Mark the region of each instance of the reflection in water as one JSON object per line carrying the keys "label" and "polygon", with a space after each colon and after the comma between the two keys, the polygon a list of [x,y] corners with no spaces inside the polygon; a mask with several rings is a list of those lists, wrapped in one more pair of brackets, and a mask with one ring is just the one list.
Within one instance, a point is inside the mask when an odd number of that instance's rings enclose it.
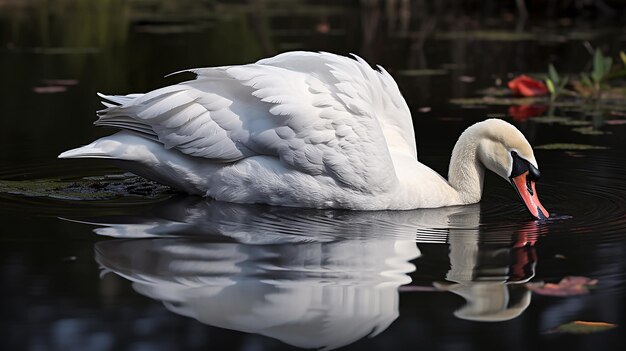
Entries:
{"label": "reflection in water", "polygon": [[530,292],[521,285],[534,275],[534,250],[525,244],[523,236],[513,235],[523,241],[502,243],[502,238],[495,241],[481,237],[479,229],[480,212],[478,205],[409,211],[358,212],[354,211],[313,210],[221,203],[182,195],[160,204],[144,215],[90,219],[85,222],[100,224],[95,233],[123,239],[102,241],[96,244],[96,260],[107,271],[113,272],[133,282],[133,287],[138,293],[162,302],[172,312],[193,318],[205,324],[268,336],[298,347],[332,349],[352,343],[365,336],[374,336],[388,328],[399,315],[399,287],[411,282],[409,275],[416,270],[411,261],[422,256],[416,243],[449,243],[450,268],[443,282],[432,283],[437,290],[452,292],[466,298],[466,304],[455,312],[456,317],[479,321],[501,321],[517,317],[530,303]]}
{"label": "reflection in water", "polygon": [[182,239],[120,240],[99,242],[96,248],[96,259],[104,267],[132,281],[134,289],[141,294],[162,301],[169,310],[210,325],[268,336],[302,348],[334,348],[349,344],[367,335],[375,335],[385,330],[398,316],[398,286],[409,283],[411,279],[405,274],[415,269],[408,261],[420,255],[412,240],[373,239],[302,243],[284,245],[249,245],[238,243],[211,243]]}
{"label": "reflection in water", "polygon": [[[313,211],[313,216],[307,217],[292,209],[226,204],[191,198],[182,198],[154,210],[146,220],[126,218],[116,221],[133,220],[133,224],[118,224],[95,230],[100,234],[127,237],[186,233],[194,235],[185,237],[115,240],[99,242],[96,246],[96,260],[104,267],[132,281],[134,290],[144,295],[162,301],[169,310],[214,326],[265,335],[302,348],[334,348],[349,344],[367,335],[373,336],[385,330],[398,316],[398,287],[411,281],[407,274],[416,268],[408,262],[421,255],[411,237],[378,235],[376,226],[365,227],[364,222],[374,223],[377,219],[365,213],[340,213],[336,211]],[[342,223],[348,229],[351,217],[356,231],[343,238],[333,225]],[[348,218],[346,222],[334,219],[333,214]]]}
{"label": "reflection in water", "polygon": [[509,320],[519,316],[530,305],[531,293],[523,284],[529,281],[534,275],[536,257],[533,245],[534,241],[528,242],[523,232],[514,236],[516,242],[511,246],[494,245],[480,242],[478,236],[473,238],[460,236],[450,235],[450,269],[446,276],[446,280],[454,283],[433,283],[438,289],[452,292],[466,299],[466,304],[454,312],[455,316],[462,319],[477,321],[495,322]]}

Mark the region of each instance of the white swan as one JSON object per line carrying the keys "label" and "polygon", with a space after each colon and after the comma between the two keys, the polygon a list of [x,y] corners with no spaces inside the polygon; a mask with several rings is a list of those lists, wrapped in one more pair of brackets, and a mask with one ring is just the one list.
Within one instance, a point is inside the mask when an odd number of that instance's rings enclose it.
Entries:
{"label": "white swan", "polygon": [[267,204],[298,207],[339,208],[366,210],[430,208],[479,202],[482,194],[484,167],[488,168],[512,183],[535,218],[549,217],[537,198],[534,182],[539,173],[532,149],[525,137],[515,127],[501,120],[491,119],[473,125],[462,134],[453,151],[449,173],[449,182],[418,161],[415,140],[410,112],[393,78],[381,67],[376,71],[360,58],[353,59],[328,53],[288,52],[252,64],[189,70],[197,75],[196,79],[141,94],[114,96],[101,95],[107,108],[98,112],[97,125],[121,128],[119,133],[96,140],[88,145],[59,154],[60,158],[105,158],[121,161],[122,166],[138,174],[188,192],[230,202]]}

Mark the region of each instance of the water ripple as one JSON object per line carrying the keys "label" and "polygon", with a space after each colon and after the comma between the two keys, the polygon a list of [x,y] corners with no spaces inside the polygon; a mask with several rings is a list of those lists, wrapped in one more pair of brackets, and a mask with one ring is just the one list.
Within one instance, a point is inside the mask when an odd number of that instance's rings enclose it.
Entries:
{"label": "water ripple", "polygon": [[[152,225],[150,235],[193,235],[204,234],[208,231],[234,231],[249,237],[263,235],[307,238],[313,236],[319,238],[358,238],[374,235],[399,238],[415,237],[418,242],[446,243],[450,235],[465,237],[477,236],[482,240],[505,243],[520,235],[530,241],[548,235],[554,240],[578,240],[604,243],[622,239],[626,233],[626,191],[623,187],[626,177],[624,163],[616,161],[615,155],[592,153],[583,158],[561,158],[562,154],[542,155],[544,179],[537,187],[543,203],[551,212],[551,218],[544,221],[531,221],[514,191],[499,179],[487,179],[484,199],[480,205],[406,211],[381,211],[375,212],[297,209],[226,204],[195,198],[178,197],[165,201],[130,201],[139,207],[138,214],[125,220],[134,224],[157,220],[163,224],[158,228]],[[9,180],[47,178],[69,179],[67,173],[73,174],[73,178],[105,174],[111,170],[100,166],[74,168],[60,167],[58,161],[23,166],[10,169],[0,169],[0,179]],[[7,201],[3,208],[18,210],[29,209],[63,217],[76,215],[76,201],[32,198],[14,195],[2,194],[3,198],[16,201]],[[82,221],[101,223],[111,222],[110,215],[108,220],[100,218],[103,207],[118,220],[128,212],[129,202],[127,197],[105,201],[86,201],[97,206],[81,206],[82,218],[73,218]],[[165,222],[178,224],[168,226]],[[557,162],[552,157],[560,157]]]}

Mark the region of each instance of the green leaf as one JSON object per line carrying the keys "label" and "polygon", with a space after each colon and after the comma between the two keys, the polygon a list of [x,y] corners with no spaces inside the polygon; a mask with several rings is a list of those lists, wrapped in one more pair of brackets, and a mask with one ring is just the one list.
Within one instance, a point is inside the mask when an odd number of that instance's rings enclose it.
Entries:
{"label": "green leaf", "polygon": [[581,334],[588,334],[593,333],[600,332],[612,329],[617,327],[616,324],[601,322],[574,321],[573,321],[568,323],[564,324],[552,329],[548,330],[547,333],[558,333]]}
{"label": "green leaf", "polygon": [[555,86],[553,82],[550,78],[549,78],[545,80],[546,85],[551,95],[555,95],[556,91],[555,90]]}
{"label": "green leaf", "polygon": [[596,49],[595,52],[594,56],[593,69],[591,75],[591,77],[594,83],[599,83],[604,75],[605,71],[604,66],[604,58],[600,49]]}
{"label": "green leaf", "polygon": [[622,51],[620,53],[620,57],[624,65],[625,67],[626,65],[626,52]]}
{"label": "green leaf", "polygon": [[548,76],[551,81],[558,85],[559,81],[560,81],[558,73],[555,68],[552,64],[549,64],[548,69]]}

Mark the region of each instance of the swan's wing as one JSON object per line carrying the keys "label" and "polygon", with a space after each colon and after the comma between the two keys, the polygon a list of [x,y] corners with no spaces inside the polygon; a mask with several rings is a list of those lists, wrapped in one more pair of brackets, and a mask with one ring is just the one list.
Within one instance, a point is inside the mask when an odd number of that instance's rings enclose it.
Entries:
{"label": "swan's wing", "polygon": [[134,130],[187,154],[220,161],[233,161],[255,154],[274,155],[293,168],[312,175],[326,175],[361,192],[374,193],[390,189],[397,181],[386,138],[390,130],[403,128],[380,117],[391,102],[385,97],[382,76],[364,63],[345,58],[324,65],[324,71],[301,72],[297,70],[264,64],[254,64],[193,70],[198,76],[196,80],[160,89],[126,101],[117,97],[105,97],[119,104],[100,111],[96,124],[113,126]]}
{"label": "swan's wing", "polygon": [[[257,64],[280,67],[304,73],[315,74],[326,81],[338,83],[343,82],[360,88],[361,98],[369,103],[369,107],[379,121],[389,147],[394,149],[394,152],[406,152],[417,158],[416,142],[410,110],[393,77],[381,66],[377,66],[379,71],[373,70],[368,63],[357,56],[353,55],[356,60],[334,54],[323,52],[319,53],[302,51],[297,51],[280,54],[276,56],[258,61]],[[351,73],[356,75],[347,77],[340,73]]]}
{"label": "swan's wing", "polygon": [[[235,161],[253,154],[240,140],[248,138],[242,127],[239,115],[231,110],[232,100],[217,93],[212,93],[210,88],[220,84],[231,91],[230,95],[238,94],[237,88],[242,89],[241,84],[233,84],[232,79],[221,79],[216,76],[205,90],[201,81],[193,81],[170,86],[155,90],[145,94],[121,96],[99,95],[115,104],[103,102],[108,108],[98,111],[99,118],[94,124],[99,125],[116,127],[133,131],[160,142],[168,149],[174,148],[186,154],[226,162]],[[240,95],[250,95],[249,88]]]}
{"label": "swan's wing", "polygon": [[[334,75],[340,82],[336,83],[315,75],[267,65],[251,64],[251,65],[229,67],[226,72],[244,85],[253,89],[253,95],[265,103],[275,125],[273,129],[261,132],[253,136],[253,141],[274,153],[278,154],[283,162],[314,175],[327,174],[359,191],[375,193],[380,190],[384,191],[393,186],[397,180],[389,151],[378,119],[372,110],[371,101],[364,97],[364,90],[368,88],[357,70],[349,71],[340,70],[334,71]],[[342,67],[347,70],[356,67]]]}

